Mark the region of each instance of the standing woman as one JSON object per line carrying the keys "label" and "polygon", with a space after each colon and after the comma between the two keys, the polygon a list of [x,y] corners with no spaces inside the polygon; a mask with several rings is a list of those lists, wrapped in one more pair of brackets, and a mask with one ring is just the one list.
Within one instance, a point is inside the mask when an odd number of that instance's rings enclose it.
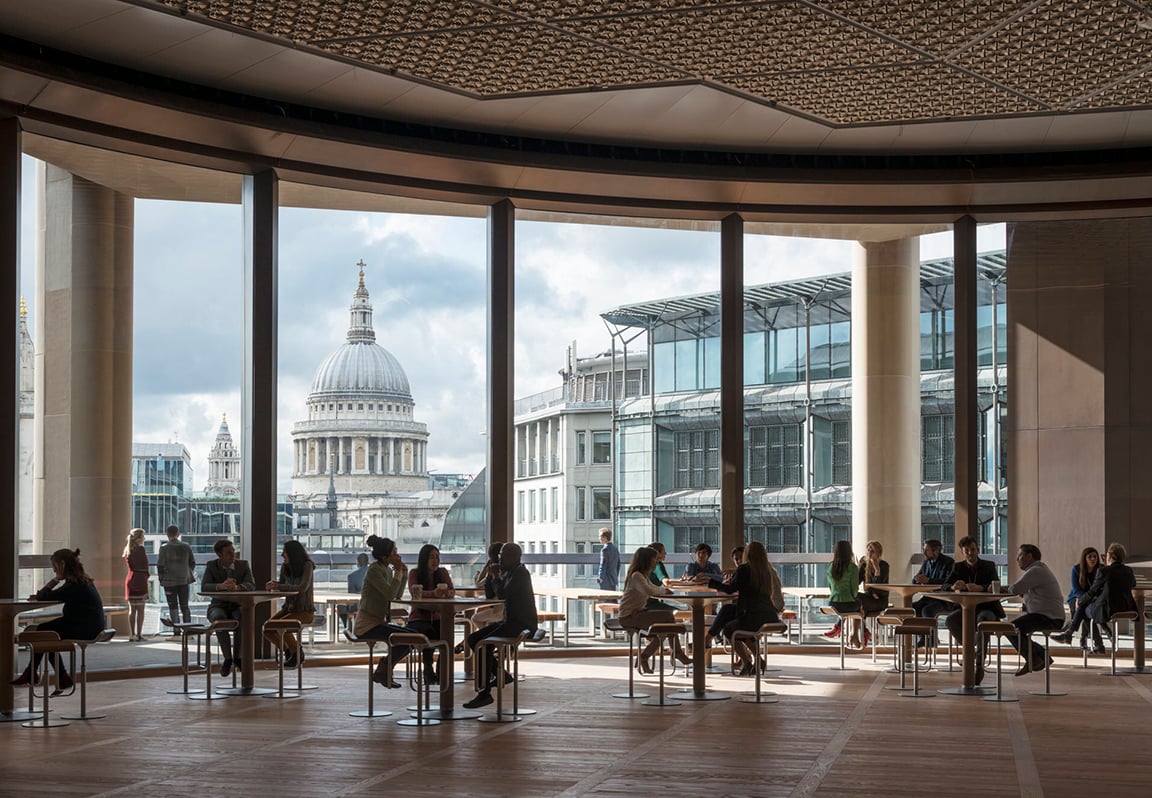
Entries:
{"label": "standing woman", "polygon": [[[431,595],[439,583],[447,584],[448,596],[454,596],[454,586],[448,571],[440,566],[440,551],[435,545],[425,544],[419,551],[417,568],[408,573],[408,584],[411,592],[412,587],[418,585],[426,595]],[[412,606],[407,624],[411,630],[424,634],[432,640],[441,639],[439,615],[433,613],[429,607]],[[438,676],[433,664],[433,651],[429,649],[424,652],[425,684],[438,685]]]}
{"label": "standing woman", "polygon": [[[651,582],[651,575],[658,562],[658,553],[653,547],[645,546],[637,549],[634,553],[626,575],[624,587],[619,603],[619,619],[622,626],[636,630],[644,630],[656,623],[675,623],[673,609],[646,609],[647,602],[653,597],[671,593],[669,587]],[[645,673],[654,673],[650,660],[660,644],[660,640],[654,637],[640,654],[639,659],[640,670]],[[674,638],[675,656],[684,664],[691,662],[680,646],[678,638]]]}
{"label": "standing woman", "polygon": [[[1078,563],[1073,566],[1071,572],[1071,586],[1067,598],[1067,603],[1072,617],[1076,616],[1082,597],[1094,583],[1100,564],[1100,555],[1095,547],[1087,547],[1082,550]],[[1081,649],[1087,649],[1087,637],[1088,627],[1092,626],[1094,649],[1095,653],[1102,653],[1104,649],[1100,628],[1093,626],[1085,611],[1079,614],[1084,617],[1079,624]],[[1076,629],[1070,621],[1065,630],[1058,634],[1052,636],[1052,639],[1070,645]]]}
{"label": "standing woman", "polygon": [[142,640],[142,630],[144,619],[144,608],[148,593],[149,566],[146,552],[143,545],[146,530],[135,528],[128,533],[126,544],[122,555],[128,569],[125,582],[125,593],[129,606],[129,642]]}
{"label": "standing woman", "polygon": [[712,589],[729,594],[737,592],[735,618],[727,623],[723,631],[724,635],[732,644],[740,664],[740,675],[752,675],[757,655],[742,642],[733,640],[734,631],[757,631],[763,624],[780,622],[773,596],[781,593],[778,576],[768,561],[766,550],[762,543],[753,540],[746,548],[744,562],[738,567],[730,583],[713,577],[708,584]]}
{"label": "standing woman", "polygon": [[[855,612],[861,608],[857,596],[857,587],[859,583],[859,569],[855,562],[850,542],[842,539],[835,543],[832,560],[827,569],[827,580],[830,591],[829,605],[839,612]],[[859,648],[861,644],[858,629],[850,628],[853,646]],[[841,634],[841,626],[838,621],[836,626],[824,635],[833,638]]]}
{"label": "standing woman", "polygon": [[[366,570],[354,630],[357,637],[388,641],[393,633],[406,631],[403,627],[390,623],[391,602],[401,597],[408,582],[408,570],[401,558],[393,540],[372,535],[366,541],[372,552],[373,561]],[[393,689],[401,687],[392,678],[389,661],[393,667],[406,656],[409,650],[408,646],[393,646],[389,645],[389,657],[381,657],[372,678],[374,682]]]}
{"label": "standing woman", "polygon": [[[284,543],[282,554],[282,564],[278,580],[266,582],[266,589],[272,591],[296,591],[293,595],[285,596],[284,607],[269,620],[284,619],[299,620],[302,625],[308,625],[313,622],[315,615],[313,595],[313,584],[314,564],[301,543],[295,540],[290,540]],[[303,663],[304,657],[299,640],[289,632],[284,634],[284,667],[297,668],[298,660]],[[278,635],[265,631],[264,637],[275,647],[278,643]]]}
{"label": "standing woman", "polygon": [[[859,584],[874,583],[889,583],[890,566],[882,557],[883,548],[879,541],[873,540],[866,544],[866,556],[861,559],[858,566],[859,572]],[[889,592],[867,588],[856,595],[865,617],[874,617],[885,611],[889,605]],[[867,646],[871,639],[871,633],[865,627],[863,645]]]}
{"label": "standing woman", "polygon": [[[61,617],[27,628],[42,631],[56,631],[62,639],[93,639],[105,629],[105,619],[102,600],[91,579],[86,573],[79,559],[79,550],[59,549],[50,556],[50,563],[55,576],[30,599],[42,601],[59,601],[63,604]],[[72,687],[73,682],[62,661],[57,661],[57,694]],[[10,683],[17,685],[27,685],[31,679],[33,672],[40,664],[43,654],[39,652],[21,675]]]}

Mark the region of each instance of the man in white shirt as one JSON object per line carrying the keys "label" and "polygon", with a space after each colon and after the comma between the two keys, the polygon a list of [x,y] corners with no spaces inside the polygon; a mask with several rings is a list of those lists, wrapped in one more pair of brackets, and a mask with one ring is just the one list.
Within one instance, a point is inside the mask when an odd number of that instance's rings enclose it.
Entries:
{"label": "man in white shirt", "polygon": [[[1045,629],[1061,629],[1064,623],[1064,598],[1057,578],[1041,560],[1041,553],[1038,547],[1032,544],[1020,544],[1016,561],[1023,572],[1018,580],[1007,587],[1007,592],[1022,596],[1025,613],[1011,621],[1021,633],[1030,633]],[[1046,668],[1052,661],[1043,647],[1033,640],[1024,664],[1017,672],[1017,676]],[[1008,638],[1013,646],[1019,650],[1019,641],[1015,638]]]}

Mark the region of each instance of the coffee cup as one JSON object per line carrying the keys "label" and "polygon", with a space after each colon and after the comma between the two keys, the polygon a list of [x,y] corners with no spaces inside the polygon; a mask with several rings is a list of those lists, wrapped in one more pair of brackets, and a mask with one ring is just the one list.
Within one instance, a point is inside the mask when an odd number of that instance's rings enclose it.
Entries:
{"label": "coffee cup", "polygon": [[441,582],[436,584],[435,592],[438,597],[443,597],[447,595],[448,591],[448,584],[444,582]]}
{"label": "coffee cup", "polygon": [[422,594],[422,587],[419,585],[411,585],[409,589],[412,599],[417,600],[421,598]]}

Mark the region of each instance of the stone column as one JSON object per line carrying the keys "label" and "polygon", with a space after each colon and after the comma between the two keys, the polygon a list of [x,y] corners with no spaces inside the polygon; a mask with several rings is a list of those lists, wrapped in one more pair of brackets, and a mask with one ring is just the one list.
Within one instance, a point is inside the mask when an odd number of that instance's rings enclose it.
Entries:
{"label": "stone column", "polygon": [[37,351],[35,517],[37,550],[46,554],[61,547],[79,548],[86,568],[106,602],[123,598],[122,541],[131,522],[133,199],[51,166],[42,166],[39,175],[41,198],[38,225],[42,243],[37,260],[39,294],[35,319]]}
{"label": "stone column", "polygon": [[852,521],[854,553],[862,557],[867,540],[881,541],[895,581],[908,581],[913,574],[908,558],[921,549],[919,298],[919,242],[915,237],[890,241],[861,243],[857,250],[852,273]]}

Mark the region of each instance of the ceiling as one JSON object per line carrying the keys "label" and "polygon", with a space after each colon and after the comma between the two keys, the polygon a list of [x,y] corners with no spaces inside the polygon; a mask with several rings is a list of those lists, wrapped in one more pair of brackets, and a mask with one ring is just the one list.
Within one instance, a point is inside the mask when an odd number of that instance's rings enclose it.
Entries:
{"label": "ceiling", "polygon": [[[966,212],[983,219],[1049,218],[1056,207],[1097,215],[1144,213],[1152,195],[1152,19],[1143,4],[1126,0],[851,0],[724,2],[697,0],[41,0],[0,3],[0,97],[0,110],[19,115],[31,146],[62,165],[94,161],[82,144],[108,152],[97,178],[143,195],[180,192],[182,180],[148,166],[148,158],[237,173],[275,167],[286,182],[371,194],[387,183],[392,194],[421,202],[472,203],[476,212],[502,197],[521,208],[556,215],[588,213],[590,203],[612,213],[713,221],[737,210],[751,220],[787,225],[830,221],[944,223]],[[192,192],[229,202],[237,187],[210,177]]]}

